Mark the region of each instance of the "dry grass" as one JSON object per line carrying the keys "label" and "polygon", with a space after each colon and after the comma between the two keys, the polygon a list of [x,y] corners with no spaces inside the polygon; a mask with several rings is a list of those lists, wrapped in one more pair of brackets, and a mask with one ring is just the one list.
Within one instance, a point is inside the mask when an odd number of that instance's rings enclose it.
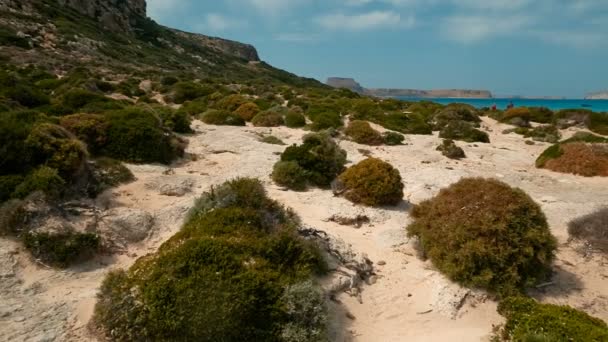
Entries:
{"label": "dry grass", "polygon": [[599,176],[608,177],[608,144],[567,143],[560,147],[562,154],[558,158],[549,160],[545,163],[544,168],[557,172],[568,173],[589,177]]}
{"label": "dry grass", "polygon": [[604,253],[608,253],[608,207],[605,207],[591,214],[572,220],[568,225],[568,232],[573,240],[578,240],[583,241],[594,250],[600,251]]}

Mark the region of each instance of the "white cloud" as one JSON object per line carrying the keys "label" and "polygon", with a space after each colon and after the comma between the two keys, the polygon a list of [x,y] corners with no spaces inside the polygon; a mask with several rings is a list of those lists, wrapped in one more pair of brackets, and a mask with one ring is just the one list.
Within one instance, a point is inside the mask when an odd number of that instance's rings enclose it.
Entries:
{"label": "white cloud", "polygon": [[415,21],[413,17],[409,17],[406,21],[401,21],[401,15],[394,11],[374,11],[366,13],[350,15],[338,13],[320,16],[314,19],[314,22],[323,28],[333,30],[338,30],[357,31],[382,28],[398,27],[402,25],[410,27],[414,25]]}
{"label": "white cloud", "polygon": [[220,14],[214,13],[210,13],[205,16],[205,20],[202,24],[198,25],[198,29],[203,30],[208,30],[216,32],[224,31],[232,29],[242,28],[247,26],[247,22],[242,20],[233,19]]}
{"label": "white cloud", "polygon": [[505,36],[517,34],[523,29],[532,23],[532,18],[525,16],[480,16],[470,15],[468,16],[454,16],[446,19],[442,26],[442,30],[444,35],[451,40],[463,43],[475,43],[498,36]]}

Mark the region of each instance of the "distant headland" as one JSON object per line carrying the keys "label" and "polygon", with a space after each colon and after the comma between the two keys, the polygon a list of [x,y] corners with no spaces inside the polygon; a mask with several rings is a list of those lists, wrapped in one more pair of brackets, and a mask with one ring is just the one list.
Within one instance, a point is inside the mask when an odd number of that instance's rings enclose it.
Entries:
{"label": "distant headland", "polygon": [[475,98],[484,99],[493,98],[492,92],[485,90],[453,89],[423,90],[413,89],[368,88],[365,88],[352,78],[331,77],[327,79],[326,83],[332,87],[349,89],[355,92],[367,95],[382,97],[401,97],[424,98]]}

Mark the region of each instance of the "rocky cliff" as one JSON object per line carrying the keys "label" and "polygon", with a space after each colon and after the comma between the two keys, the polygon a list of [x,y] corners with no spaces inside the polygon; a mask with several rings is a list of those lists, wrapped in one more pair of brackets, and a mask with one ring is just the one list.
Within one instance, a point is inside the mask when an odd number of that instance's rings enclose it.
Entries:
{"label": "rocky cliff", "polygon": [[605,91],[601,92],[597,92],[588,94],[585,98],[585,99],[592,100],[608,100],[608,91]]}
{"label": "rocky cliff", "polygon": [[325,82],[329,85],[336,88],[344,88],[349,89],[355,92],[367,95],[381,97],[401,97],[424,98],[493,98],[491,91],[481,90],[457,89],[424,90],[408,89],[397,89],[383,88],[371,89],[362,87],[358,82],[351,78],[345,78],[331,77]]}

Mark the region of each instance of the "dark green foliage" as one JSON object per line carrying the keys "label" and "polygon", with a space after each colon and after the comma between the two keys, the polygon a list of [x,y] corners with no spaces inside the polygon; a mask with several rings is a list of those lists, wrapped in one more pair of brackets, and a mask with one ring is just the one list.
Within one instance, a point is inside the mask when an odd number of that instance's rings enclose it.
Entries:
{"label": "dark green foliage", "polygon": [[464,150],[456,145],[454,141],[449,139],[444,139],[442,145],[440,145],[437,149],[437,150],[442,152],[443,155],[451,159],[461,159],[466,157]]}
{"label": "dark green foliage", "polygon": [[183,154],[183,148],[177,145],[173,137],[163,131],[158,119],[151,113],[134,108],[125,109],[125,110],[110,112],[106,115],[109,123],[108,138],[107,143],[102,150],[102,154],[116,159],[139,163],[151,163],[158,162],[167,164]]}
{"label": "dark green foliage", "polygon": [[588,215],[575,219],[568,223],[568,233],[572,239],[582,241],[590,247],[608,255],[608,207],[598,210]]}
{"label": "dark green foliage", "polygon": [[294,111],[290,111],[284,116],[285,125],[290,128],[300,128],[305,126],[306,124],[306,119],[304,115],[300,113]]}
{"label": "dark green foliage", "polygon": [[300,167],[306,171],[308,181],[312,184],[323,187],[328,186],[338,174],[343,171],[346,160],[346,152],[339,147],[327,133],[308,134],[304,138],[303,144],[298,146],[294,145],[287,148],[281,156],[281,161],[286,162],[292,161],[297,163]]}
{"label": "dark green foliage", "polygon": [[550,124],[554,122],[554,112],[547,108],[543,107],[529,107],[529,120],[532,122],[540,123],[545,124]]}
{"label": "dark green foliage", "polygon": [[462,104],[451,104],[440,110],[432,116],[433,128],[435,130],[440,131],[449,123],[453,121],[463,121],[471,123],[473,126],[478,127],[481,120],[478,111],[473,107],[468,105]]}
{"label": "dark green foliage", "polygon": [[409,111],[419,115],[424,118],[429,118],[436,112],[444,107],[443,105],[429,101],[419,101],[421,102],[416,102],[408,106],[407,109]]}
{"label": "dark green foliage", "polygon": [[589,113],[589,119],[587,126],[592,132],[603,135],[608,135],[608,113],[594,113]]}
{"label": "dark green foliage", "polygon": [[177,77],[171,76],[165,76],[161,78],[161,84],[164,86],[172,86],[180,81],[179,80]]}
{"label": "dark green foliage", "polygon": [[150,108],[162,121],[164,126],[168,128],[177,133],[192,133],[191,124],[191,116],[184,111],[179,110],[175,110],[169,107],[163,106],[150,106]]}
{"label": "dark green foliage", "polygon": [[268,136],[264,136],[260,137],[259,141],[269,144],[280,145],[286,145],[280,138],[270,135],[266,135]]}
{"label": "dark green foliage", "polygon": [[195,100],[196,101],[191,101],[185,102],[179,110],[179,111],[183,112],[192,116],[197,116],[203,113],[207,110],[208,107],[206,102],[205,101]]}
{"label": "dark green foliage", "polygon": [[254,117],[251,121],[254,126],[259,127],[277,127],[283,125],[284,123],[283,115],[271,109],[261,112]]}
{"label": "dark green foliage", "polygon": [[22,183],[16,187],[12,197],[23,199],[33,192],[40,191],[51,198],[56,198],[63,194],[65,182],[60,176],[57,170],[46,166],[42,166],[27,175]]}
{"label": "dark green foliage", "polygon": [[[183,229],[161,247],[158,253],[141,258],[129,270],[110,273],[102,284],[95,309],[94,321],[114,340],[231,341],[280,341],[282,332],[299,316],[308,320],[303,323],[316,330],[323,330],[324,319],[323,299],[312,300],[312,296],[305,297],[290,287],[310,280],[312,275],[325,270],[324,263],[316,248],[299,238],[294,231],[296,219],[277,203],[269,199],[259,181],[250,179],[238,179],[214,188],[200,197]],[[299,300],[308,300],[313,307],[292,307]],[[324,331],[319,331],[318,336],[322,337]]]}
{"label": "dark green foliage", "polygon": [[27,212],[25,208],[26,205],[24,201],[16,199],[12,199],[0,204],[0,236],[15,236],[19,234],[27,220]]}
{"label": "dark green foliage", "polygon": [[222,110],[216,110],[212,109],[207,111],[201,115],[201,120],[207,124],[218,125],[245,126],[245,121],[241,117],[228,111]]}
{"label": "dark green foliage", "polygon": [[354,120],[349,123],[344,132],[347,136],[351,138],[354,142],[361,144],[372,145],[380,145],[384,143],[384,140],[382,136],[377,130],[373,129],[369,123],[365,121],[358,120]]}
{"label": "dark green foliage", "polygon": [[498,307],[498,312],[504,316],[507,320],[498,338],[505,341],[608,341],[608,326],[601,319],[593,317],[583,312],[568,306],[562,306],[550,304],[541,304],[530,298],[522,297],[513,297],[503,300]]}
{"label": "dark green foliage", "polygon": [[535,141],[539,141],[553,143],[557,143],[561,137],[561,134],[555,125],[545,125],[543,126],[539,126],[532,128],[528,128],[522,127],[506,131],[509,132],[513,131],[518,134],[522,134],[525,138],[531,138]]}
{"label": "dark green foliage", "polygon": [[16,46],[24,49],[28,49],[32,48],[28,39],[23,37],[18,37],[17,33],[4,27],[0,27],[0,45]]}
{"label": "dark green foliage", "polygon": [[0,114],[0,174],[20,174],[32,167],[30,161],[30,152],[25,143],[35,123],[46,119],[40,113],[31,111],[21,111],[17,112],[11,112]]}
{"label": "dark green foliage", "polygon": [[44,164],[57,170],[64,179],[69,179],[74,175],[81,171],[87,156],[87,152],[85,146],[79,141],[74,138],[67,130],[60,126],[46,123],[35,125],[25,142],[26,146],[30,151],[31,162],[36,165]]}
{"label": "dark green foliage", "polygon": [[97,93],[82,89],[72,89],[63,95],[61,102],[63,106],[70,109],[74,112],[88,105],[107,102],[111,101],[102,94]]}
{"label": "dark green foliage", "polygon": [[551,234],[545,217],[539,205],[520,189],[513,188],[497,180],[477,178],[466,178],[441,191],[438,195],[415,206],[411,213],[414,220],[407,228],[409,236],[417,236],[422,251],[440,271],[453,280],[465,286],[483,288],[504,297],[519,293],[527,287],[544,280],[551,274],[551,265],[556,247],[556,240]]}
{"label": "dark green foliage", "polygon": [[0,203],[4,202],[10,199],[16,188],[24,181],[24,177],[21,175],[0,175]]}
{"label": "dark green foliage", "polygon": [[401,134],[395,132],[387,131],[382,134],[383,139],[385,144],[390,146],[401,145],[405,139],[405,137]]}
{"label": "dark green foliage", "polygon": [[286,342],[310,342],[317,341],[321,342],[326,340],[326,335],[328,312],[323,293],[317,288],[311,280],[288,287],[285,291],[281,300],[285,304],[288,317],[288,321],[281,330],[281,339]]}
{"label": "dark green foliage", "polygon": [[362,204],[370,206],[395,205],[402,201],[404,186],[399,171],[388,163],[376,158],[369,158],[349,168],[343,173],[338,178],[343,196],[354,203]]}
{"label": "dark green foliage", "polygon": [[488,134],[479,130],[475,128],[473,124],[469,122],[456,120],[448,122],[440,132],[439,137],[445,139],[459,140],[472,143],[473,142],[477,142],[488,143],[490,142]]}
{"label": "dark green foliage", "polygon": [[248,100],[242,96],[237,94],[233,94],[226,97],[218,101],[214,104],[214,108],[222,110],[226,110],[232,112],[236,111],[240,106],[248,102]]}
{"label": "dark green foliage", "polygon": [[179,82],[173,85],[173,91],[172,98],[174,103],[181,104],[187,101],[195,100],[197,98],[211,94],[214,91],[197,83],[191,82]]}
{"label": "dark green foliage", "polygon": [[39,259],[43,262],[51,265],[64,268],[75,262],[92,257],[100,249],[100,239],[96,234],[71,232],[61,233],[45,233],[47,232],[35,233],[30,232],[23,235],[23,239],[24,245],[35,258]]}
{"label": "dark green foliage", "polygon": [[332,106],[328,105],[317,105],[313,106],[310,106],[306,114],[308,115],[312,122],[311,128],[315,131],[323,130],[342,127],[344,123],[340,114],[338,110]]}
{"label": "dark green foliage", "polygon": [[60,125],[75,135],[77,138],[86,143],[89,152],[93,154],[98,154],[102,148],[107,143],[108,137],[109,122],[103,115],[93,114],[75,114],[71,115],[65,116],[60,119]]}
{"label": "dark green foliage", "polygon": [[4,96],[17,102],[23,106],[30,108],[33,108],[49,104],[51,99],[45,93],[38,89],[32,86],[28,86],[23,84],[18,84],[12,87],[4,89],[2,93]]}
{"label": "dark green foliage", "polygon": [[292,190],[301,191],[306,189],[307,183],[307,176],[306,172],[297,162],[293,161],[280,161],[275,164],[272,171],[271,177],[275,183],[279,185],[284,186]]}
{"label": "dark green foliage", "polygon": [[90,197],[95,197],[104,191],[110,188],[115,187],[121,184],[127,183],[135,180],[135,178],[131,171],[120,162],[109,158],[102,157],[90,162],[89,165],[91,178],[87,188],[87,192]]}

